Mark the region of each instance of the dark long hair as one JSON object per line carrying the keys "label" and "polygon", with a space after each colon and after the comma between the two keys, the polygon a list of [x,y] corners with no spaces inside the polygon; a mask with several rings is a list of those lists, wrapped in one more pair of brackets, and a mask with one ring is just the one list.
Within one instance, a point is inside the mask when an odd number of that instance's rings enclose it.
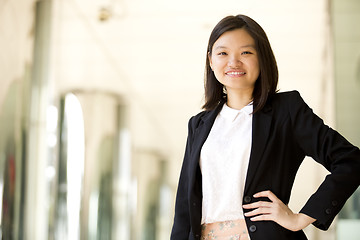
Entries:
{"label": "dark long hair", "polygon": [[210,66],[209,56],[211,56],[213,46],[219,37],[226,32],[238,29],[245,29],[255,41],[255,47],[257,52],[260,71],[259,76],[255,83],[253,95],[254,109],[254,113],[262,109],[270,97],[276,93],[278,80],[278,70],[275,58],[266,34],[260,25],[248,16],[242,15],[237,15],[235,16],[229,16],[222,19],[214,28],[210,36],[208,44],[206,57],[205,80],[204,84],[205,90],[205,103],[202,107],[206,110],[214,110],[218,105],[227,101],[227,97],[223,90],[223,86],[216,78]]}

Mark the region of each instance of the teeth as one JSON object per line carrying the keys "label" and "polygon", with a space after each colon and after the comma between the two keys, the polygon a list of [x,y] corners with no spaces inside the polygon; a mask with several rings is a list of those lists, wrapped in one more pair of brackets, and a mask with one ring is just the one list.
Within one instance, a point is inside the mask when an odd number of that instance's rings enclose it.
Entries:
{"label": "teeth", "polygon": [[242,75],[246,73],[244,72],[229,72],[226,74],[231,75]]}

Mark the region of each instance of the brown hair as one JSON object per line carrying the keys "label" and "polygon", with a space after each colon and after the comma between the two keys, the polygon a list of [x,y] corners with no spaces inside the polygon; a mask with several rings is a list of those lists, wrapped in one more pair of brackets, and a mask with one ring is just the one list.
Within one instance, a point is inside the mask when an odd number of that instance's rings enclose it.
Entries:
{"label": "brown hair", "polygon": [[260,71],[258,79],[256,80],[253,94],[254,108],[254,113],[262,109],[270,97],[276,93],[276,91],[278,80],[278,70],[275,58],[266,34],[260,25],[248,16],[242,15],[238,15],[234,16],[229,16],[222,19],[214,28],[210,36],[207,49],[205,73],[205,81],[204,85],[205,89],[205,103],[202,107],[206,110],[213,110],[220,104],[227,102],[227,97],[223,90],[223,86],[216,78],[213,71],[211,70],[210,63],[208,56],[212,54],[212,49],[214,44],[220,36],[226,32],[242,28],[246,30],[255,41],[255,47],[257,52]]}

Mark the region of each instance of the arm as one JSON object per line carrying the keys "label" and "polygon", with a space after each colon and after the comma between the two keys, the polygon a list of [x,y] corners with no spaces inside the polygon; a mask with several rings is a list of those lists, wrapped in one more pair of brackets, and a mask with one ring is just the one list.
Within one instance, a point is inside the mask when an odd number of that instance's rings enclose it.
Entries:
{"label": "arm", "polygon": [[351,144],[343,137],[339,133],[325,125],[321,119],[313,113],[300,96],[301,95],[297,92],[291,95],[291,99],[288,106],[289,110],[295,138],[299,145],[303,150],[305,154],[311,157],[325,167],[331,174],[328,175],[315,193],[310,198],[300,212],[313,218],[317,219],[314,225],[323,230],[328,229],[333,220],[348,199],[358,187],[360,183],[360,153],[359,149]]}
{"label": "arm", "polygon": [[190,153],[191,146],[192,130],[191,123],[192,119],[190,119],[188,126],[188,134],[184,158],[180,175],[177,192],[175,207],[175,213],[173,226],[170,239],[173,240],[177,240],[188,239],[190,231],[190,220],[188,200],[188,160]]}
{"label": "arm", "polygon": [[255,209],[249,212],[244,215],[251,218],[252,221],[270,220],[276,222],[283,227],[294,231],[302,229],[312,223],[319,228],[325,230],[329,227],[331,223],[346,201],[360,184],[360,152],[358,148],[352,145],[347,141],[338,133],[325,125],[321,119],[315,115],[305,103],[297,92],[287,94],[286,102],[292,128],[292,133],[295,141],[306,155],[310,156],[328,169],[331,173],[326,178],[319,188],[311,197],[307,202],[299,214],[295,214],[272,193],[268,191],[257,193],[253,197],[267,197],[271,202],[266,202],[262,201],[247,205],[243,205],[245,209]]}

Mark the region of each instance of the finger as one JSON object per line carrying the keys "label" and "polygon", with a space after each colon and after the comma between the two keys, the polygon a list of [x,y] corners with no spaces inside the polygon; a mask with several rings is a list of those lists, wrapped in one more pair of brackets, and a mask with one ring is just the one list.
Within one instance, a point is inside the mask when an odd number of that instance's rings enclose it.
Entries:
{"label": "finger", "polygon": [[274,203],[270,202],[263,201],[259,201],[254,203],[243,205],[243,208],[248,209],[252,209],[261,207],[265,207],[269,208],[273,206],[271,205]]}
{"label": "finger", "polygon": [[261,214],[263,215],[258,215],[249,219],[252,221],[274,221],[274,220],[271,214]]}
{"label": "finger", "polygon": [[243,216],[250,217],[258,215],[256,211],[257,210],[255,210],[251,211],[243,214],[245,215]]}
{"label": "finger", "polygon": [[263,197],[267,197],[268,198],[273,202],[275,202],[279,200],[276,195],[269,190],[267,190],[265,191],[259,192],[255,194],[254,195],[255,198]]}
{"label": "finger", "polygon": [[256,216],[254,215],[269,214],[273,214],[274,212],[272,208],[270,208],[264,207],[266,208],[258,208],[246,213],[243,214],[247,217]]}

